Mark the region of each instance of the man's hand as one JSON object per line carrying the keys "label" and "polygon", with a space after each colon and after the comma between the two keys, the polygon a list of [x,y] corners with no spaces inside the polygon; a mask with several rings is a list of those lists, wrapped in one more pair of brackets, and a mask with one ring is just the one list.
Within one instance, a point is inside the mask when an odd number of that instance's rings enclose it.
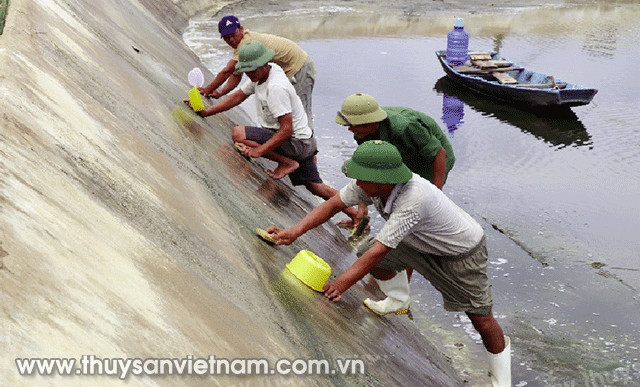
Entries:
{"label": "man's hand", "polygon": [[274,226],[271,226],[265,230],[277,241],[275,245],[288,245],[294,242],[299,237],[309,230],[313,229],[328,220],[337,213],[344,210],[346,206],[341,200],[338,194],[334,196],[322,203],[303,218],[300,222],[289,229],[281,229]]}
{"label": "man's hand", "polygon": [[[358,227],[364,216],[368,214],[368,209],[366,204],[359,204],[357,211],[349,210],[348,214],[353,219],[349,220],[343,220],[336,223],[339,226],[354,228],[354,229]],[[369,229],[371,225],[367,225],[367,229]]]}
{"label": "man's hand", "polygon": [[293,243],[297,239],[298,235],[290,229],[281,229],[274,226],[271,226],[265,230],[272,236],[272,238],[276,240],[276,245],[289,245]]}
{"label": "man's hand", "polygon": [[263,152],[258,148],[260,147],[254,147],[246,146],[248,145],[242,143],[236,142],[235,145],[239,147],[241,153],[246,157],[257,158],[262,157],[265,152]]}
{"label": "man's hand", "polygon": [[[206,117],[210,115],[212,114],[205,114],[206,110],[196,111],[194,110],[195,113],[202,117]],[[184,99],[183,102],[188,105],[192,110],[194,108],[191,106],[190,99]]]}
{"label": "man's hand", "polygon": [[216,113],[209,112],[211,111],[211,108],[203,110],[199,111],[196,111],[196,115],[197,114],[201,117],[207,117],[212,115]]}
{"label": "man's hand", "polygon": [[326,282],[324,286],[323,287],[323,291],[326,297],[330,299],[335,302],[339,302],[341,299],[341,294],[342,292],[331,282]]}
{"label": "man's hand", "polygon": [[326,282],[323,287],[324,295],[335,302],[341,301],[341,294],[346,291],[358,281],[362,279],[368,273],[382,260],[391,249],[380,242],[376,240],[375,244],[360,257],[344,272],[340,275],[332,282]]}
{"label": "man's hand", "polygon": [[263,156],[264,152],[261,151],[260,147],[252,147],[246,146],[243,150],[243,155],[244,155],[248,157],[258,158]]}
{"label": "man's hand", "polygon": [[216,99],[220,98],[222,95],[219,90],[214,90],[208,93],[203,93],[204,96],[209,97]]}

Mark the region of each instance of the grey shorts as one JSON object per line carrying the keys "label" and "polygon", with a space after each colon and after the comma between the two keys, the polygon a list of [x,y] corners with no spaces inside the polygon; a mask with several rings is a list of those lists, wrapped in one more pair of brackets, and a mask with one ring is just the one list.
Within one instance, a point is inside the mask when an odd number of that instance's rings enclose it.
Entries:
{"label": "grey shorts", "polygon": [[487,269],[487,261],[488,257],[485,236],[469,253],[456,257],[443,257],[420,253],[403,243],[389,252],[386,256],[376,267],[387,270],[400,271],[408,267],[413,269],[422,275],[442,294],[445,311],[462,311],[472,314],[483,316],[489,315],[492,311],[493,301],[492,289],[488,282]]}
{"label": "grey shorts", "polygon": [[[323,182],[320,176],[314,157],[317,152],[317,147],[315,138],[305,139],[297,139],[291,137],[273,151],[299,163],[298,169],[288,175],[293,185],[302,185],[309,181],[316,183],[321,183]],[[271,138],[276,132],[275,130],[259,127],[255,127],[245,126],[245,135],[247,139],[263,144]]]}

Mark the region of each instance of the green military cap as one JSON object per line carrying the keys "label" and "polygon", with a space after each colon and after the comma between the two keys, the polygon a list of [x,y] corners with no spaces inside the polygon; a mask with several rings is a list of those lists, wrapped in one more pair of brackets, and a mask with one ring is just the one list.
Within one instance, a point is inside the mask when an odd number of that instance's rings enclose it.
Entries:
{"label": "green military cap", "polygon": [[387,113],[380,108],[373,96],[361,93],[357,93],[347,97],[342,104],[341,109],[336,115],[335,122],[341,125],[348,126],[360,125],[375,122],[379,122],[383,120],[387,117]]}
{"label": "green military cap", "polygon": [[268,48],[258,41],[249,41],[240,47],[238,54],[239,60],[235,67],[235,70],[242,73],[253,71],[261,67],[270,61],[275,56],[275,51]]}
{"label": "green military cap", "polygon": [[365,142],[358,147],[350,159],[346,161],[343,167],[343,172],[349,177],[353,179],[377,183],[388,184],[396,184],[405,183],[411,179],[413,174],[409,168],[403,163],[401,155],[395,146],[387,142],[380,140],[371,140]]}

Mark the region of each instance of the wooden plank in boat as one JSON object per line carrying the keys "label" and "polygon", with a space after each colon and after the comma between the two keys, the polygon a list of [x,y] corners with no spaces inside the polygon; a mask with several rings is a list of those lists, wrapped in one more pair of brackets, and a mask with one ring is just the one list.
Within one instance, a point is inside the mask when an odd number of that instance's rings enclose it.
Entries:
{"label": "wooden plank in boat", "polygon": [[468,55],[471,59],[472,61],[475,60],[491,60],[492,58],[491,53],[487,52],[469,52]]}
{"label": "wooden plank in boat", "polygon": [[496,60],[492,61],[496,66],[501,67],[507,67],[512,65],[512,63],[503,59],[501,60]]}
{"label": "wooden plank in boat", "polygon": [[471,60],[472,64],[477,67],[481,69],[497,68],[498,66],[493,62],[495,61],[487,60]]}
{"label": "wooden plank in boat", "polygon": [[507,74],[500,72],[493,72],[492,75],[497,79],[500,84],[517,84],[518,82],[517,80]]}
{"label": "wooden plank in boat", "polygon": [[485,72],[478,68],[470,66],[461,65],[459,66],[452,66],[453,70],[459,73],[464,74],[476,74]]}
{"label": "wooden plank in boat", "polygon": [[504,72],[516,70],[521,70],[523,67],[500,67],[489,70],[485,70],[475,67],[461,65],[463,66],[454,66],[452,69],[461,74],[492,74],[496,72]]}
{"label": "wooden plank in boat", "polygon": [[524,68],[520,67],[515,67],[515,66],[513,67],[499,67],[496,69],[494,69],[490,70],[490,73],[501,72],[506,72],[516,70],[521,70]]}
{"label": "wooden plank in boat", "polygon": [[[543,89],[546,88],[553,88],[554,86],[555,85],[549,84],[517,84],[516,87],[529,88]],[[567,85],[562,83],[556,83],[555,86],[560,89],[563,89],[567,87]]]}

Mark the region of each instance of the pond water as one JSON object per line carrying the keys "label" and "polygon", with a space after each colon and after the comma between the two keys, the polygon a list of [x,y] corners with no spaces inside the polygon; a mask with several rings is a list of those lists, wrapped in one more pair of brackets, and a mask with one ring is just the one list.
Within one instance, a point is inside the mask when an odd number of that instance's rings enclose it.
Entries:
{"label": "pond water", "polygon": [[[285,36],[299,43],[312,56],[318,71],[313,97],[314,123],[319,143],[319,168],[329,182],[340,189],[347,181],[338,169],[357,147],[349,131],[332,121],[344,98],[359,91],[373,95],[382,106],[406,106],[435,117],[449,137],[457,159],[443,191],[481,223],[487,232],[490,254],[489,272],[496,300],[494,311],[506,333],[512,337],[514,386],[640,386],[640,131],[640,80],[636,68],[639,62],[640,5],[616,3],[521,9],[495,14],[468,14],[464,19],[472,50],[495,50],[516,63],[563,80],[600,90],[590,105],[545,114],[516,109],[461,89],[446,78],[433,52],[446,48],[446,36],[456,15],[446,12],[428,13],[331,6],[319,8],[304,6],[291,12],[272,5],[272,9],[229,9],[224,11],[239,16],[245,28]],[[412,280],[413,312],[416,323],[471,381],[479,379],[473,364],[485,360],[477,339],[464,316],[443,311],[438,294],[420,277]],[[193,19],[184,39],[214,74],[229,60],[231,51],[216,33],[220,14]],[[374,216],[374,229],[380,226],[380,218]],[[254,105],[244,103],[251,115]]]}

